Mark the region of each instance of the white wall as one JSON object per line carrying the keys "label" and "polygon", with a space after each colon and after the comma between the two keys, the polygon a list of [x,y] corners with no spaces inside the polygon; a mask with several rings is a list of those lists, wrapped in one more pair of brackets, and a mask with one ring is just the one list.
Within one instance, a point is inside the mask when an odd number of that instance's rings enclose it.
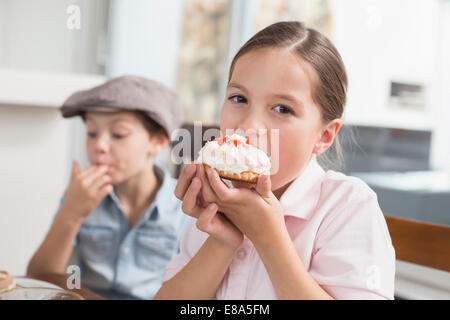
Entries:
{"label": "white wall", "polygon": [[433,113],[433,122],[435,125],[435,129],[433,133],[432,150],[431,162],[434,168],[446,168],[450,177],[450,126],[448,125],[450,118],[450,27],[450,1],[446,0],[440,0],[439,20],[439,28],[438,55],[435,60],[434,69],[436,76],[432,83],[430,103],[436,106]]}
{"label": "white wall", "polygon": [[[97,59],[98,41],[101,35],[102,21],[97,18],[100,14],[105,1],[73,0],[42,0],[38,1],[18,0],[1,0],[0,5],[0,68],[7,68],[33,70],[40,70],[60,72],[97,73],[98,69]],[[78,5],[80,9],[81,26],[79,30],[72,30],[67,28],[66,23],[69,15],[66,11],[69,5]]]}
{"label": "white wall", "polygon": [[[8,1],[0,1],[0,44],[4,44],[8,42],[8,34],[6,31],[7,27],[9,23],[9,16],[10,8],[9,10],[10,2]],[[4,48],[0,48],[0,66],[5,63],[6,57],[5,58],[5,53],[6,53]]]}
{"label": "white wall", "polygon": [[0,212],[0,268],[8,270],[14,274],[24,274],[26,265],[32,254],[42,240],[56,209],[65,186],[66,165],[69,161],[69,123],[62,120],[57,109],[49,108],[0,105],[0,112],[0,201],[2,205]]}
{"label": "white wall", "polygon": [[127,74],[135,74],[151,78],[159,81],[175,90],[178,60],[178,51],[181,34],[183,6],[183,0],[157,1],[137,0],[133,1],[119,0],[111,0],[108,41],[109,51],[106,72],[109,78]]}
{"label": "white wall", "polygon": [[[344,117],[346,123],[373,125],[433,131],[433,137],[430,160],[432,169],[450,170],[450,148],[448,141],[450,134],[447,123],[449,118],[450,100],[448,94],[450,67],[448,58],[450,43],[449,2],[440,0],[349,0],[345,1],[331,0],[333,15],[333,41],[342,55],[347,68],[349,79],[348,101]],[[389,82],[395,80],[423,84],[426,91],[426,107],[424,111],[404,110],[390,108],[388,103],[390,91]]]}
{"label": "white wall", "polygon": [[438,1],[420,0],[398,0],[394,1],[386,0],[349,0],[345,1],[331,0],[333,11],[333,41],[342,55],[347,68],[349,79],[348,101],[344,118],[349,122],[353,122],[423,129],[431,129],[433,125],[431,116],[434,106],[428,104],[426,112],[400,111],[389,109],[388,102],[390,81],[395,79],[423,83],[428,88],[435,74],[434,65],[437,44],[439,9]]}

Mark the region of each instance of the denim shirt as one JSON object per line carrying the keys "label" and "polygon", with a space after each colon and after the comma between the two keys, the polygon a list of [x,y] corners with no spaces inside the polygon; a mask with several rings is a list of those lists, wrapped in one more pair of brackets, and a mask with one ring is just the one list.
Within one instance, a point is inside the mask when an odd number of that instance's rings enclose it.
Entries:
{"label": "denim shirt", "polygon": [[176,182],[166,170],[154,166],[155,174],[163,181],[154,201],[141,215],[134,227],[130,228],[129,222],[121,207],[119,200],[113,191],[103,199],[99,206],[85,219],[79,230],[74,243],[74,254],[81,271],[81,284],[108,299],[152,299],[161,286],[166,264],[179,252],[179,243],[187,223],[190,218],[181,211],[181,201],[174,196]]}

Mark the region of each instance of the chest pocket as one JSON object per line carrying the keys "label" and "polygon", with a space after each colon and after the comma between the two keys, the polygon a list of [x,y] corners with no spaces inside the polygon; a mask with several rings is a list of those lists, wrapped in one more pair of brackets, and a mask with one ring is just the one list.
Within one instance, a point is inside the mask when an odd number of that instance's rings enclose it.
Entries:
{"label": "chest pocket", "polygon": [[79,230],[79,244],[80,256],[87,261],[94,262],[101,262],[109,259],[113,253],[114,237],[114,231],[112,228],[101,226],[97,226],[83,225]]}
{"label": "chest pocket", "polygon": [[153,271],[163,270],[176,252],[178,245],[178,241],[174,229],[172,228],[161,226],[146,226],[136,232],[136,255],[135,257],[137,265],[142,268]]}

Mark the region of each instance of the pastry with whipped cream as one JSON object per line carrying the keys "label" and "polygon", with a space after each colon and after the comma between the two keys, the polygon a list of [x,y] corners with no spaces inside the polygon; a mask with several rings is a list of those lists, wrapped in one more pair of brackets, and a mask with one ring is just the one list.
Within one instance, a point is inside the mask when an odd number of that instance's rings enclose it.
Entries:
{"label": "pastry with whipped cream", "polygon": [[199,156],[197,162],[202,163],[206,171],[210,168],[214,168],[218,173],[220,177],[231,180],[253,183],[257,183],[260,174],[269,174],[271,165],[268,157],[266,153],[251,144],[248,139],[237,134],[231,136],[227,136],[215,139],[205,144],[199,152]]}
{"label": "pastry with whipped cream", "polygon": [[16,288],[16,284],[14,278],[6,271],[0,271],[0,294],[14,289]]}

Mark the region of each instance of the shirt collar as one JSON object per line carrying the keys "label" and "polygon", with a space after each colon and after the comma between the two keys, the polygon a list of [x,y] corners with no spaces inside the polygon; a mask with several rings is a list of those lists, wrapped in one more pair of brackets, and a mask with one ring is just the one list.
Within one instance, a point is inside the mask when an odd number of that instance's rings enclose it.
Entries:
{"label": "shirt collar", "polygon": [[[154,170],[155,174],[158,178],[163,181],[158,191],[154,200],[154,204],[157,208],[157,215],[156,219],[161,217],[161,213],[167,213],[176,211],[174,208],[175,201],[171,201],[171,196],[175,200],[179,200],[174,197],[173,193],[174,187],[172,182],[171,184],[171,177],[169,172],[165,169],[154,164]],[[146,214],[146,220],[150,218],[150,216],[148,216],[152,210],[147,210]],[[152,205],[149,207],[152,208]]]}
{"label": "shirt collar", "polygon": [[280,198],[280,202],[285,216],[291,216],[303,219],[308,220],[314,211],[320,196],[321,185],[325,172],[317,162],[316,155],[312,155],[311,159],[307,165],[297,178],[293,181]]}
{"label": "shirt collar", "polygon": [[[152,218],[156,220],[161,217],[160,212],[169,212],[173,211],[173,203],[168,199],[173,192],[173,186],[170,177],[170,173],[165,169],[154,164],[153,169],[155,174],[159,180],[162,180],[161,186],[158,190],[154,200],[142,215],[139,221],[146,220]],[[117,196],[113,190],[109,195],[115,204],[121,209],[120,202]]]}

